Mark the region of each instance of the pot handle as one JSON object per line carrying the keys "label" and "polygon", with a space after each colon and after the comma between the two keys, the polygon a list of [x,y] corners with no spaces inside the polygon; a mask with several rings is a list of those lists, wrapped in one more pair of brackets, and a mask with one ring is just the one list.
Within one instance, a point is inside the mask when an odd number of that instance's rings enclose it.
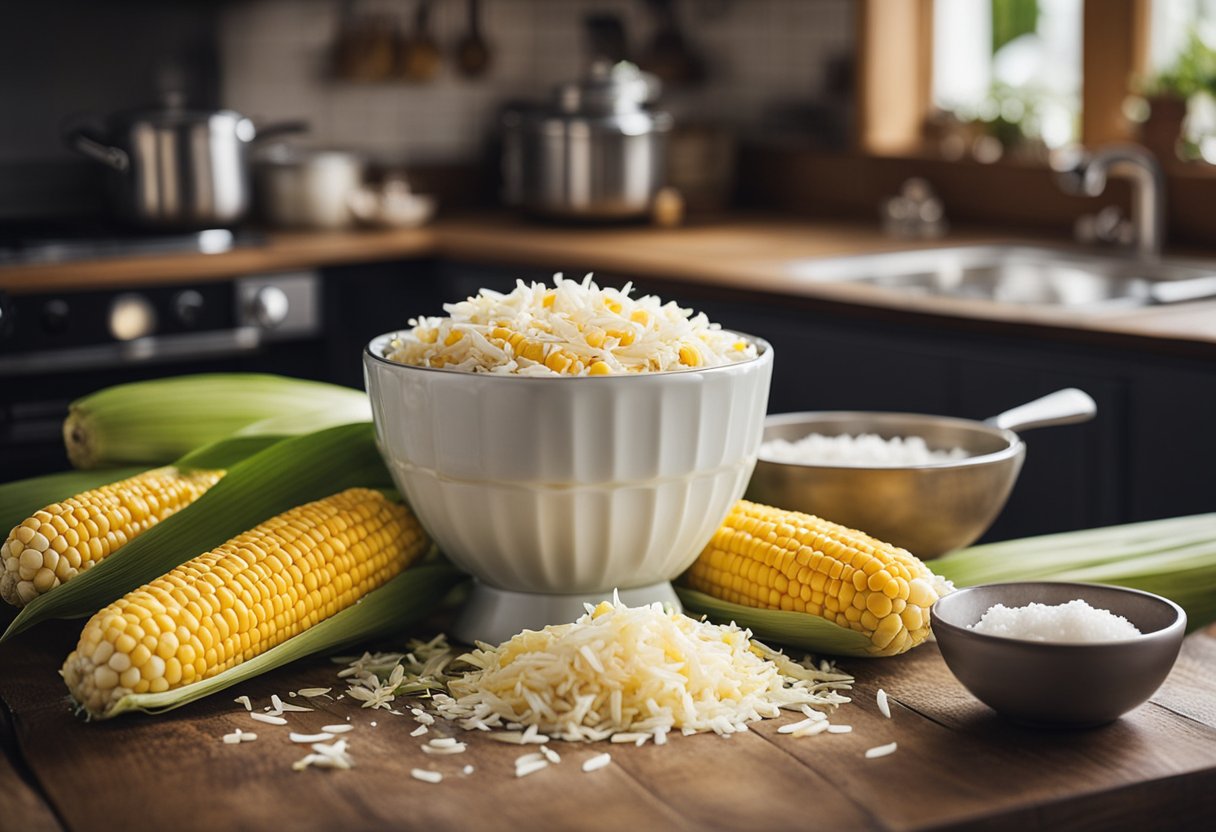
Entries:
{"label": "pot handle", "polygon": [[1054,425],[1069,424],[1088,421],[1096,415],[1096,404],[1088,394],[1076,388],[1065,388],[987,419],[985,423],[999,428],[1017,431]]}
{"label": "pot handle", "polygon": [[310,122],[306,120],[288,120],[290,121],[274,122],[258,129],[252,141],[256,142],[287,135],[309,132],[311,128]]}
{"label": "pot handle", "polygon": [[108,145],[102,141],[90,135],[82,128],[77,128],[70,131],[65,135],[64,140],[69,147],[87,157],[103,164],[120,173],[126,172],[130,166],[130,159],[127,153],[119,148]]}

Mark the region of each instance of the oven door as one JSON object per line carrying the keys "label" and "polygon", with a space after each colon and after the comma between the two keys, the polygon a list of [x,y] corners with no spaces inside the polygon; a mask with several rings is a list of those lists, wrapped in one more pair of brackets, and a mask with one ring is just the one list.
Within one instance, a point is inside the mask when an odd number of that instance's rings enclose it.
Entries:
{"label": "oven door", "polygon": [[60,431],[71,401],[107,386],[155,377],[206,372],[258,371],[321,379],[327,368],[320,274],[310,271],[241,277],[237,279],[189,285],[142,287],[135,291],[97,291],[13,296],[6,301],[0,352],[0,482],[63,470],[68,467]]}

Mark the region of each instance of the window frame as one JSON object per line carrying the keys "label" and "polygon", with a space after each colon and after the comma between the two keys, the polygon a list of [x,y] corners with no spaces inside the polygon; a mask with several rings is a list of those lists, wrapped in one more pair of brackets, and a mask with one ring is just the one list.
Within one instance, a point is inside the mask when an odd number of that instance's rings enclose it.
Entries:
{"label": "window frame", "polygon": [[[858,150],[870,155],[920,155],[924,153],[923,126],[932,109],[931,96],[933,41],[933,0],[860,0],[857,28],[859,63],[856,137]],[[1150,0],[1083,0],[1081,142],[1087,146],[1135,139],[1135,126],[1124,116],[1123,105],[1134,77],[1142,74],[1147,65]]]}

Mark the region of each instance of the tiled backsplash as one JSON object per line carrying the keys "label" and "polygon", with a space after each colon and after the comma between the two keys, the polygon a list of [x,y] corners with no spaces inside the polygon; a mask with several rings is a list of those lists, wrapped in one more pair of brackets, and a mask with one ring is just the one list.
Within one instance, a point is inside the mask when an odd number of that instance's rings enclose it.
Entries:
{"label": "tiled backsplash", "polygon": [[[227,6],[220,26],[224,104],[263,121],[303,117],[312,121],[311,141],[319,145],[348,147],[407,162],[454,161],[477,155],[502,101],[542,97],[554,84],[579,77],[584,68],[586,41],[582,21],[589,12],[614,12],[623,20],[631,49],[641,49],[653,37],[654,21],[643,0],[483,0],[481,29],[493,52],[493,66],[482,80],[459,78],[449,60],[453,45],[467,28],[465,0],[437,0],[429,29],[445,51],[445,66],[433,81],[422,84],[392,81],[364,84],[332,80],[327,73],[329,51],[337,29],[340,7],[334,0],[255,0]],[[706,59],[711,79],[698,90],[665,94],[662,105],[680,116],[687,113],[738,123],[754,122],[769,106],[808,103],[822,94],[826,62],[853,50],[853,0],[683,0],[677,5],[689,39]],[[358,13],[392,13],[406,33],[413,27],[414,0],[360,0]]]}

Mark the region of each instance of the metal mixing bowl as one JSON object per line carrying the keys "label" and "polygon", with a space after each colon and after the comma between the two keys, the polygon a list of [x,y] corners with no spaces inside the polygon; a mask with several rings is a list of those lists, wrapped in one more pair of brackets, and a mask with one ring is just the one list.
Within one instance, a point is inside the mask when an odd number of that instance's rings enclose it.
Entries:
{"label": "metal mixing bowl", "polygon": [[746,494],[750,500],[820,516],[905,548],[920,557],[928,559],[971,544],[987,530],[1002,509],[1017,479],[1025,454],[1025,445],[1014,430],[1080,421],[1092,418],[1096,409],[1090,396],[1071,387],[1004,413],[985,422],[918,414],[861,412],[805,412],[769,416],[765,421],[764,441],[781,438],[792,442],[815,432],[827,436],[870,433],[886,438],[921,436],[932,450],[961,448],[969,455],[965,458],[926,465],[883,467],[792,464],[759,459]]}
{"label": "metal mixing bowl", "polygon": [[1015,433],[968,420],[910,414],[853,412],[826,412],[773,415],[766,420],[764,440],[783,439],[794,441],[812,433],[828,435],[871,433],[885,438],[919,436],[933,449],[962,448],[969,457],[930,465],[879,468],[791,464],[759,459],[747,491],[747,499],[816,515],[859,530],[902,547],[923,558],[934,557],[970,544],[986,531],[1002,509],[1019,474],[1026,447]]}
{"label": "metal mixing bowl", "polygon": [[[1151,593],[1114,586],[1057,582],[1019,582],[968,587],[942,598],[931,608],[932,628],[943,657],[952,672],[974,696],[1003,715],[1020,722],[1045,725],[1085,727],[1108,723],[1147,700],[1165,680],[1178,656],[1186,628],[1186,614],[1176,603]],[[983,634],[970,629],[994,603],[1016,608],[1033,602],[1056,606],[1078,598],[1128,619],[1142,635],[1118,641],[1079,643],[1046,642]]]}

